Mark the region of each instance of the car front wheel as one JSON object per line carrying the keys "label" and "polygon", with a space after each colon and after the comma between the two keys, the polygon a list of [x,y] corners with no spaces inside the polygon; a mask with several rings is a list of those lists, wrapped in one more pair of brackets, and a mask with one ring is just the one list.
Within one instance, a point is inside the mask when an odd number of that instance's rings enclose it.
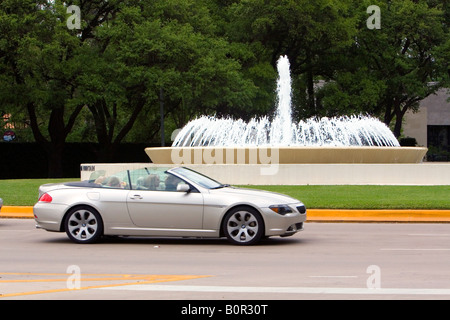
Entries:
{"label": "car front wheel", "polygon": [[228,212],[224,219],[223,230],[224,234],[231,243],[241,245],[251,245],[257,243],[261,238],[264,232],[264,223],[259,213],[255,209],[247,207],[237,207]]}
{"label": "car front wheel", "polygon": [[65,230],[69,238],[73,241],[77,243],[92,243],[98,240],[102,236],[103,230],[103,225],[102,220],[100,216],[97,211],[89,207],[86,206],[82,207],[78,207],[71,210],[68,214],[65,221]]}

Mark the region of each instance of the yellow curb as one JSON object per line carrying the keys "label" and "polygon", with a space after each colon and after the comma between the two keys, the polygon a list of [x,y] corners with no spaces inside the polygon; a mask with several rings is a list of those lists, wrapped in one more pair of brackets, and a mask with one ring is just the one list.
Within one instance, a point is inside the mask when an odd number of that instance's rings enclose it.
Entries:
{"label": "yellow curb", "polygon": [[337,221],[346,222],[356,221],[365,222],[450,222],[450,210],[424,210],[420,209],[410,210],[394,210],[390,209],[382,210],[348,210],[338,209],[334,210],[328,209],[309,209],[307,213],[308,215],[307,221],[330,221],[339,222]]}
{"label": "yellow curb", "polygon": [[33,207],[31,206],[3,206],[1,209],[0,214],[0,218],[34,218],[33,211]]}
{"label": "yellow curb", "polygon": [[[336,209],[308,209],[307,214],[307,221],[310,222],[443,222],[450,222],[450,210],[427,210],[423,209],[401,210],[388,209],[384,210],[372,210]],[[32,206],[5,206],[1,208],[0,218],[19,218],[30,219],[34,218]]]}

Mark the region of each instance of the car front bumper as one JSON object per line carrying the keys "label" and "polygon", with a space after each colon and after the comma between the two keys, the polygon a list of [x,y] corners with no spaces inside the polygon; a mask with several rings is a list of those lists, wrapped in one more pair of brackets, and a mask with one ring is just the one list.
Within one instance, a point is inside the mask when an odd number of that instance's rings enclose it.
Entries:
{"label": "car front bumper", "polygon": [[303,225],[307,218],[307,213],[300,213],[297,211],[283,215],[278,214],[274,212],[269,208],[263,208],[266,226],[265,227],[265,236],[290,236],[298,232],[303,230]]}

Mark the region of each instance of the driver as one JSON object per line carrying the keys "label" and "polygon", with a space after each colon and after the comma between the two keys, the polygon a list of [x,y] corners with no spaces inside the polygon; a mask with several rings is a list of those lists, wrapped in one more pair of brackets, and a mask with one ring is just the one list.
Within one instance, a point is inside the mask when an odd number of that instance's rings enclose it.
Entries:
{"label": "driver", "polygon": [[178,185],[181,181],[180,179],[170,174],[169,174],[166,179],[165,182],[165,190],[168,191],[176,191]]}

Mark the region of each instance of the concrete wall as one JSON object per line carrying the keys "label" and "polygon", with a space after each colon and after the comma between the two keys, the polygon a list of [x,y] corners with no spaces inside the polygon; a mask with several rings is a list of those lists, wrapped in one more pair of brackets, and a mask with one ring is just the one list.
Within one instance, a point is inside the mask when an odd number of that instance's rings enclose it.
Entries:
{"label": "concrete wall", "polygon": [[[291,164],[267,165],[193,165],[185,166],[191,168],[221,182],[236,185],[450,185],[450,163],[422,163],[418,164]],[[95,170],[105,170],[107,176],[123,170],[157,166],[162,167],[166,165],[157,165],[149,163],[132,163],[128,164],[81,164],[81,180],[87,180]]]}
{"label": "concrete wall", "polygon": [[450,102],[447,101],[450,97],[449,89],[439,89],[436,94],[431,95],[420,102],[419,112],[415,113],[408,111],[405,115],[405,122],[403,128],[403,136],[416,138],[419,146],[427,147],[427,125],[450,125]]}
{"label": "concrete wall", "polygon": [[408,111],[405,115],[405,122],[403,126],[403,135],[406,137],[412,137],[416,139],[418,146],[422,146],[426,147],[428,146],[427,135],[427,125],[428,127],[427,116],[428,112],[427,107],[424,106],[419,109],[419,111],[414,113],[415,112]]}

